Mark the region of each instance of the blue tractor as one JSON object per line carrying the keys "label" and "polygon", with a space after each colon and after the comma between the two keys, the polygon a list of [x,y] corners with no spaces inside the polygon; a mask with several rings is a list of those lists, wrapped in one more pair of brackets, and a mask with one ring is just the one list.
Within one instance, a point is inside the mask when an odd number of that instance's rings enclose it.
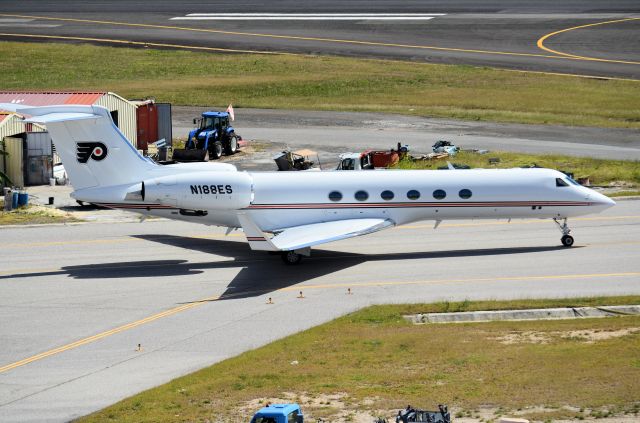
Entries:
{"label": "blue tractor", "polygon": [[235,154],[239,148],[238,142],[241,138],[229,123],[229,113],[225,112],[208,111],[202,113],[202,118],[192,120],[199,127],[190,131],[184,149],[175,149],[173,155],[173,159],[177,161],[206,161],[209,159],[219,159],[223,153],[230,155]]}
{"label": "blue tractor", "polygon": [[287,404],[268,404],[257,412],[253,417],[250,423],[304,423],[304,416],[298,404],[292,403]]}

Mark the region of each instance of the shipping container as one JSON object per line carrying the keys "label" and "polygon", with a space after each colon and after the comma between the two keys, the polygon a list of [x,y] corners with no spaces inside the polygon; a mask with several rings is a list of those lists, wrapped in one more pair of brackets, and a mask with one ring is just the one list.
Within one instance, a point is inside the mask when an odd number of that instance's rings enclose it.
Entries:
{"label": "shipping container", "polygon": [[137,149],[139,150],[148,151],[148,143],[155,143],[158,139],[158,113],[156,105],[151,101],[146,101],[137,104],[137,108],[136,112],[137,118]]}
{"label": "shipping container", "polygon": [[156,105],[158,116],[158,139],[164,139],[167,146],[172,147],[172,111],[170,103],[156,103]]}

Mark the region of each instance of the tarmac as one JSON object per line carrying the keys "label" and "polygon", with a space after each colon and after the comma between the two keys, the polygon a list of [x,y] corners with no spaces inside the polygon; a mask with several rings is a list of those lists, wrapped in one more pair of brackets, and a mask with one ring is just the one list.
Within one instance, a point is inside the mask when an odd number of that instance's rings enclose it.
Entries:
{"label": "tarmac", "polygon": [[121,399],[193,371],[372,304],[492,299],[569,297],[640,294],[640,200],[624,200],[602,214],[570,220],[577,245],[569,249],[559,246],[560,233],[552,222],[537,220],[444,222],[434,231],[432,222],[417,223],[367,236],[324,245],[294,269],[283,265],[278,257],[250,251],[241,232],[225,236],[221,229],[164,220],[94,223],[0,229],[4,249],[0,283],[0,415],[3,422],[37,422],[66,421],[96,411]]}

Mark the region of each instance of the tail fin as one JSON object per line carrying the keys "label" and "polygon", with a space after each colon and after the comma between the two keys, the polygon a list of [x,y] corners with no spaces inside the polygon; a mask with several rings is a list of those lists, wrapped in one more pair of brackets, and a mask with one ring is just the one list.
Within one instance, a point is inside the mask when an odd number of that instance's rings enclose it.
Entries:
{"label": "tail fin", "polygon": [[75,190],[92,187],[126,184],[140,181],[149,169],[158,166],[144,157],[137,151],[115,125],[107,109],[100,106],[68,106],[20,107],[16,112],[33,116],[26,121],[45,124],[72,184]]}

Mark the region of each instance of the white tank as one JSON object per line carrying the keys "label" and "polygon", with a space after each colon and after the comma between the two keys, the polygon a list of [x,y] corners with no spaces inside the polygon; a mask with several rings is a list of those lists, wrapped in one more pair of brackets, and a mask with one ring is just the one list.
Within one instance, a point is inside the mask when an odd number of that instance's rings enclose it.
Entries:
{"label": "white tank", "polygon": [[235,210],[245,208],[252,202],[252,179],[246,172],[223,172],[198,172],[181,175],[173,175],[151,179],[143,182],[142,198],[145,203],[158,204],[193,210]]}

